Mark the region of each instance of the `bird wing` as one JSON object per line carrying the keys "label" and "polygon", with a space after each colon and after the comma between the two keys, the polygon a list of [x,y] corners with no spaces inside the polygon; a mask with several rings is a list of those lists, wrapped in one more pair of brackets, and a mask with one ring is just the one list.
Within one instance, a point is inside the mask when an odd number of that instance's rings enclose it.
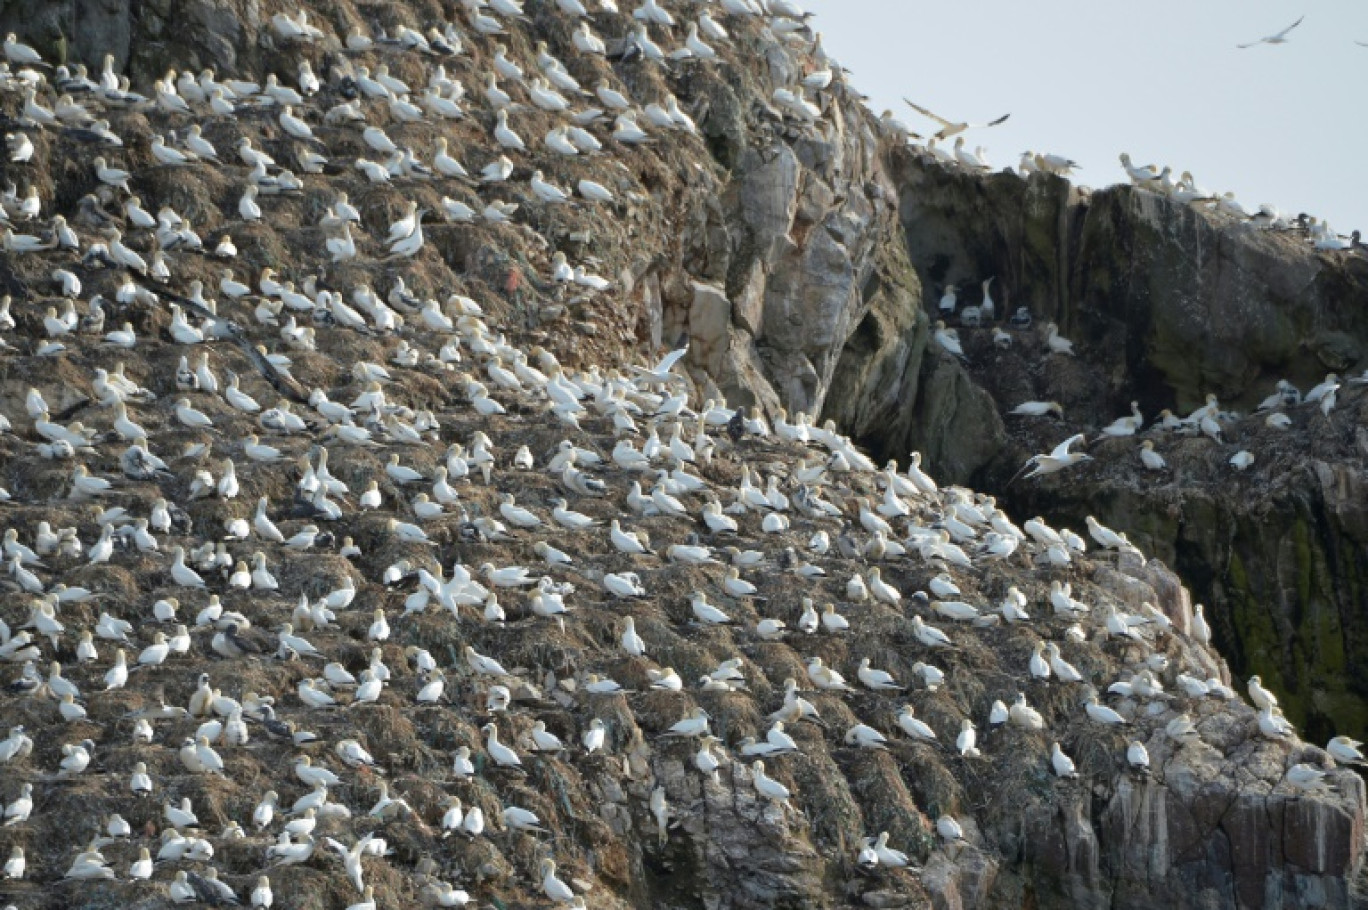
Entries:
{"label": "bird wing", "polygon": [[1356,44],[1363,47],[1368,47],[1368,42],[1359,41],[1355,40],[1355,44]]}
{"label": "bird wing", "polygon": [[1276,38],[1283,38],[1300,24],[1304,19],[1304,15],[1289,26],[1274,36]]}
{"label": "bird wing", "polygon": [[1083,442],[1084,438],[1083,434],[1078,434],[1061,442],[1051,453],[1050,457],[1058,459],[1070,456],[1069,448],[1074,444]]}
{"label": "bird wing", "polygon": [[944,127],[950,128],[958,125],[952,123],[927,109],[916,104],[908,99],[904,98],[905,103],[922,115],[939,123]]}
{"label": "bird wing", "polygon": [[1262,38],[1254,42],[1243,44],[1238,44],[1237,48],[1243,49],[1253,47],[1265,43],[1278,43],[1304,20],[1303,16],[1283,30],[1273,35]]}
{"label": "bird wing", "polygon": [[190,872],[187,878],[193,892],[199,902],[215,906],[223,902],[222,897],[216,890],[212,888],[207,880],[194,872]]}
{"label": "bird wing", "polygon": [[985,128],[999,125],[1004,122],[1010,117],[1010,113],[983,124],[952,123],[927,109],[916,104],[905,97],[904,102],[921,114],[941,124],[943,129],[936,134],[936,139],[943,140],[971,128]]}
{"label": "bird wing", "polygon": [[688,350],[688,343],[670,352],[658,363],[653,372],[663,374],[668,372],[672,367],[676,363],[686,355]]}

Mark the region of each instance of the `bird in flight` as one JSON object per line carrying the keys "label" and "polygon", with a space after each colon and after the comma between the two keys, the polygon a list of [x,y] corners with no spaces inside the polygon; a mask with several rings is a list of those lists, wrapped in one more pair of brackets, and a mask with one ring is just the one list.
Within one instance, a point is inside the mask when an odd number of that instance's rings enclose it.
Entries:
{"label": "bird in flight", "polygon": [[905,103],[920,114],[941,124],[943,128],[935,135],[936,139],[941,141],[972,128],[992,127],[1001,124],[1010,117],[1010,113],[984,124],[954,123],[909,100],[904,98]]}
{"label": "bird in flight", "polygon": [[1260,44],[1268,44],[1273,45],[1287,43],[1287,35],[1303,21],[1303,16],[1283,30],[1273,35],[1264,37],[1252,43],[1236,45],[1239,49],[1244,49],[1256,46]]}
{"label": "bird in flight", "polygon": [[1360,41],[1355,40],[1355,43],[1360,46],[1364,47],[1368,47],[1368,42]]}

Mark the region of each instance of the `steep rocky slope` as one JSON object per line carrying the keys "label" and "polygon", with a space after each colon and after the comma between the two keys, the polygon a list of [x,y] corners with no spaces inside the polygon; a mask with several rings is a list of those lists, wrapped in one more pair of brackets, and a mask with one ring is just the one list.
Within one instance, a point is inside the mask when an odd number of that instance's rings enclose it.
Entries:
{"label": "steep rocky slope", "polygon": [[[95,62],[106,46],[66,23],[106,15],[139,86],[173,66],[219,68],[219,77],[294,74],[301,55],[328,84],[301,110],[332,162],[297,194],[261,198],[266,217],[247,224],[237,212],[248,172],[228,151],[244,136],[293,168],[307,145],[282,135],[277,109],[210,118],[155,110],[109,110],[123,150],[92,149],[78,132],[31,130],[35,163],[5,165],[5,177],[38,188],[42,212],[19,230],[41,237],[61,213],[87,247],[120,223],[139,252],[163,248],[172,279],[164,286],[68,250],[11,253],[2,261],[15,327],[4,333],[2,510],[21,543],[36,545],[39,522],[76,529],[82,554],[51,552],[34,571],[49,593],[57,582],[98,592],[99,601],[61,603],[57,640],[23,644],[37,595],[9,574],[0,610],[14,662],[56,660],[80,688],[86,717],[64,721],[51,681],[0,695],[0,730],[22,725],[35,743],[5,764],[3,800],[35,787],[29,820],[0,829],[0,853],[25,848],[29,870],[2,888],[19,908],[164,904],[176,873],[213,870],[245,897],[265,873],[283,906],[346,907],[361,899],[323,838],[387,840],[392,853],[360,861],[380,907],[438,902],[440,881],[492,907],[544,906],[540,861],[553,858],[589,907],[1019,906],[1350,906],[1365,849],[1363,781],[1297,738],[1259,735],[1256,712],[1237,700],[1174,690],[1179,672],[1242,687],[1213,652],[1192,641],[1190,598],[1163,565],[1126,553],[1072,554],[1066,566],[1032,538],[996,561],[969,542],[973,565],[916,545],[908,556],[836,555],[879,542],[862,527],[857,496],[884,502],[890,479],[834,466],[821,481],[804,473],[836,451],[859,460],[829,433],[808,443],[659,420],[667,445],[674,425],[714,454],[692,468],[728,505],[745,467],[771,479],[791,500],[788,528],[764,529],[765,509],[739,515],[739,535],[712,535],[697,515],[707,497],[681,492],[688,518],[642,515],[630,506],[631,483],[655,472],[628,471],[611,459],[591,472],[606,496],[547,467],[564,439],[608,457],[623,435],[612,412],[631,402],[648,414],[662,408],[660,381],[616,375],[688,334],[689,353],[676,371],[700,414],[708,397],[797,411],[828,410],[865,438],[874,426],[927,451],[928,461],[962,452],[963,415],[992,401],[956,364],[929,354],[919,283],[900,232],[896,137],[886,136],[837,81],[814,124],[777,109],[773,90],[822,67],[820,49],[774,37],[784,24],[725,19],[734,39],[718,64],[611,61],[575,52],[569,20],[551,3],[528,2],[526,23],[509,20],[510,55],[531,72],[541,38],[587,87],[605,78],[643,105],[671,92],[697,120],[699,136],[654,130],[655,144],[568,162],[543,150],[556,116],[525,108],[511,117],[533,149],[506,185],[406,179],[372,186],[351,165],[370,154],[356,126],[326,125],[322,112],[349,98],[347,78],[381,63],[415,87],[426,84],[438,65],[467,82],[467,119],[439,125],[395,122],[383,101],[364,102],[366,116],[427,160],[442,136],[473,172],[493,158],[493,115],[477,91],[495,53],[494,40],[467,34],[464,54],[342,53],[339,41],[354,26],[393,33],[457,16],[436,3],[308,4],[327,36],[309,45],[280,43],[269,24],[279,6],[233,2],[7,4],[8,19],[45,50],[60,50],[48,21],[78,37],[68,59]],[[275,698],[275,715],[322,738],[299,750],[250,721],[247,745],[220,744],[224,775],[196,774],[178,753],[206,719],[159,714],[192,701],[198,674],[251,711],[250,692]],[[269,785],[286,808],[310,791],[289,768],[300,751],[339,774],[313,856],[279,866],[267,855],[282,819],[253,830],[253,808]],[[171,206],[214,247],[225,234],[239,247],[230,267],[255,290],[231,302],[219,285],[223,261],[155,239],[119,213],[126,199],[94,178],[94,155],[130,169],[149,211]],[[293,315],[314,335],[286,337],[258,319],[262,271],[357,302],[366,285],[406,315],[398,331],[338,325],[341,309],[316,301]],[[77,643],[105,612],[132,622],[130,659],[175,624],[154,622],[154,603],[178,597],[191,649],[104,692],[116,645],[101,634],[97,658],[78,660]],[[246,457],[247,433],[265,429],[215,392],[181,387],[180,357],[229,373],[265,406],[293,403],[311,424],[302,433],[263,435],[287,456],[280,464]],[[375,703],[311,709],[298,687],[325,661],[282,647],[283,622],[356,675],[379,658],[392,675]],[[62,309],[52,271],[64,267],[104,301],[107,332],[127,320],[138,338],[135,352],[104,345],[100,330],[71,333],[58,354],[41,354],[48,306]],[[443,197],[520,203],[512,222],[427,225],[418,256],[384,263],[386,231],[410,198],[441,212]],[[112,409],[91,381],[117,363],[157,397],[130,395],[129,413],[170,466],[165,474],[128,477]],[[547,522],[555,502],[650,534],[653,554],[626,555],[602,527],[489,534],[506,492]],[[204,566],[208,590],[178,584],[168,570],[171,547],[220,543],[233,561],[260,551],[279,588],[242,590]],[[167,828],[163,802],[190,798],[213,854],[157,867],[150,882],[125,881],[143,845],[155,854]],[[137,518],[160,496],[180,507],[157,553],[121,545],[106,562],[87,564],[111,505]],[[1098,690],[1148,671],[1138,692],[1103,699],[1130,721],[1123,729],[1089,720],[1083,684],[1030,679],[1027,661],[1049,640]],[[436,499],[441,470],[478,451],[477,431],[490,437],[492,478],[455,483],[457,501],[421,524],[435,546],[401,540],[386,520],[418,521],[416,490]],[[385,364],[383,415],[352,406],[377,448],[349,442],[303,399],[319,388],[338,403],[373,393],[364,363]],[[765,599],[727,593],[723,567],[664,555],[672,544],[754,547],[766,562],[742,571]],[[566,591],[568,614],[533,596],[498,589],[494,600],[460,577],[489,582],[483,564],[535,566]],[[150,137],[200,121],[225,164],[155,165]],[[120,813],[131,832],[101,846],[120,881],[59,882],[109,812]],[[591,177],[619,198],[607,206],[537,204],[527,177],[540,167],[558,185]],[[763,738],[779,715],[801,750],[765,762],[792,800],[769,802],[745,737]],[[27,400],[38,389],[50,419],[98,434],[92,451],[57,460],[39,454],[47,442]],[[966,491],[904,492],[908,515],[895,521],[900,539],[975,501]],[[557,363],[595,395],[579,429],[550,414],[551,390],[528,367],[554,374]],[[357,259],[330,263],[323,244],[338,232],[319,225],[342,191],[360,208]],[[287,538],[316,523],[327,535],[301,550],[220,528],[250,516],[260,496]],[[914,597],[935,575],[951,574],[984,623],[953,623]],[[211,642],[228,631],[193,621],[213,593],[240,616],[239,632],[263,650],[225,658]],[[706,709],[722,763],[715,781],[695,768],[698,743],[668,734],[696,706]],[[203,346],[178,343],[170,305],[207,315],[188,301],[196,279],[232,327],[210,317]],[[347,492],[328,521],[303,483],[318,476],[322,449]],[[443,838],[438,831],[450,796],[484,812],[487,832]],[[611,277],[601,295],[553,281],[553,252]],[[911,866],[860,868],[860,840],[887,831]],[[446,672],[445,705],[417,703],[421,647]],[[850,632],[800,632],[805,600],[835,604]],[[1044,728],[989,723],[992,704],[1024,694]],[[522,756],[523,770],[497,767],[480,728],[489,721]],[[116,487],[94,502],[71,497],[76,462]],[[876,601],[848,585],[875,565],[902,598]],[[874,691],[855,682],[861,660],[889,672],[908,692]],[[1325,793],[1301,793],[1284,778],[1299,764],[1328,770]],[[605,590],[606,574],[636,571],[649,596],[618,599]],[[194,495],[199,472],[220,480],[232,457],[237,496]],[[990,622],[1013,586],[1024,594],[1030,622]],[[64,749],[89,738],[92,764],[81,774],[58,773]],[[516,832],[500,819],[510,806],[533,810],[550,832]],[[1051,582],[1071,583],[1083,617],[1054,615]],[[509,412],[482,416],[465,373],[478,376]],[[700,625],[690,600],[700,591],[736,621]],[[548,540],[574,556],[572,567],[544,567],[534,542]],[[1107,634],[1116,611],[1147,618],[1136,639]],[[944,626],[956,648],[935,650],[917,637],[917,622]],[[981,756],[961,756],[952,742],[971,719],[979,727]],[[377,768],[352,767],[336,751],[352,738],[375,756]],[[938,736],[933,744],[900,733],[902,704]],[[628,19],[608,12],[591,19],[615,49]],[[884,732],[887,749],[859,748],[850,738],[857,722]],[[350,582],[358,591],[324,624],[318,603]],[[784,684],[792,678],[821,717],[794,716]],[[855,691],[828,691],[811,659],[843,672]],[[1080,778],[1051,773],[1051,741],[1076,760]],[[191,429],[175,412],[183,396],[215,422]],[[127,782],[142,761],[151,773],[153,793],[139,800]],[[532,751],[535,722],[566,742],[566,749]],[[1125,756],[1132,739],[1150,753],[1151,774],[1136,773]],[[957,819],[965,842],[949,843],[934,829],[941,814]],[[1188,713],[1199,734],[1180,746],[1168,724]],[[646,654],[628,655],[619,644],[630,615]],[[405,485],[384,469],[390,455],[424,477]],[[265,365],[253,345],[293,359],[287,376]],[[464,648],[495,657],[508,674],[482,673]],[[522,394],[498,385],[521,351]],[[839,516],[797,507],[816,493],[839,506]],[[586,755],[580,737],[601,721],[605,744]],[[745,686],[723,685],[721,662],[735,659]],[[659,791],[671,814],[662,837],[651,805]],[[386,586],[384,570],[407,559],[412,576]],[[590,675],[611,677],[627,690],[595,694]],[[134,737],[139,712],[150,712],[152,741]],[[382,498],[376,510],[357,507],[373,481]],[[409,806],[372,810],[386,790]],[[795,563],[810,560],[828,573],[804,578]],[[668,667],[680,691],[651,687]],[[682,30],[651,29],[670,50]],[[823,530],[833,542],[820,554],[808,543]],[[452,752],[471,750],[472,771],[462,771]],[[926,665],[941,668],[944,684],[930,685]],[[527,445],[534,468],[511,462]]]}
{"label": "steep rocky slope", "polygon": [[[728,66],[628,67],[615,74],[636,96],[660,98],[667,89],[683,98],[700,131],[697,140],[677,133],[626,155],[632,185],[631,204],[611,219],[597,219],[588,230],[573,230],[554,220],[537,226],[554,248],[596,256],[622,284],[621,305],[594,314],[618,331],[600,331],[602,344],[618,351],[671,343],[685,330],[695,338],[689,363],[733,403],[758,402],[816,414],[826,398],[841,351],[857,326],[869,322],[862,345],[874,344],[856,375],[846,377],[841,388],[881,416],[904,421],[885,391],[918,362],[923,337],[916,331],[920,290],[897,231],[897,192],[884,161],[889,142],[836,74],[834,89],[819,96],[824,116],[811,124],[777,104],[772,92],[828,66],[820,47],[799,53],[772,41],[758,41],[745,30],[735,49],[723,49]],[[269,24],[276,7],[242,0],[168,0],[139,4],[102,0],[63,0],[52,3],[5,0],[0,19],[48,54],[63,53],[97,71],[106,52],[144,88],[169,67],[254,74],[274,71],[291,80],[299,49],[281,47]],[[444,4],[416,0],[405,3],[303,5],[334,32],[333,38],[304,51],[318,73],[350,58],[338,55],[340,40],[355,25],[385,29],[445,20]],[[535,35],[569,47],[571,28],[551,3],[529,3],[532,31],[508,36],[508,43],[530,53]],[[476,98],[483,84],[482,57],[466,55],[447,64]],[[588,89],[610,70],[608,65],[577,54],[570,67]],[[616,53],[630,28],[624,24],[604,32]],[[555,120],[533,116],[525,132],[539,137]],[[483,258],[476,241],[468,241],[462,258]],[[550,178],[560,169],[552,155],[542,162]],[[409,76],[413,64],[394,62],[397,75]]]}

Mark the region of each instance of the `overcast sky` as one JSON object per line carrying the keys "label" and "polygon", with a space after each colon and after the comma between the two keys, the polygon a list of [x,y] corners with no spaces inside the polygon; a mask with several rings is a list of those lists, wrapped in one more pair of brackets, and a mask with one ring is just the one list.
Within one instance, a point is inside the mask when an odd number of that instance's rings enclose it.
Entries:
{"label": "overcast sky", "polygon": [[[1075,181],[1098,188],[1124,179],[1117,155],[1127,150],[1136,163],[1155,163],[1193,172],[1200,187],[1216,192],[1234,191],[1248,210],[1268,201],[1287,213],[1305,212],[1329,218],[1336,231],[1368,230],[1368,48],[1355,45],[1354,39],[1368,43],[1368,0],[1150,0],[1140,4],[1105,0],[976,0],[972,3],[949,0],[805,0],[828,52],[853,73],[852,81],[878,113],[888,108],[916,132],[937,128],[901,102],[903,95],[953,121],[985,122],[1010,111],[1007,124],[970,134],[969,145],[983,144],[994,168],[1015,164],[1024,149],[1062,153],[1083,165]],[[1235,46],[1278,32],[1305,13],[1306,18],[1283,45],[1238,50]]]}

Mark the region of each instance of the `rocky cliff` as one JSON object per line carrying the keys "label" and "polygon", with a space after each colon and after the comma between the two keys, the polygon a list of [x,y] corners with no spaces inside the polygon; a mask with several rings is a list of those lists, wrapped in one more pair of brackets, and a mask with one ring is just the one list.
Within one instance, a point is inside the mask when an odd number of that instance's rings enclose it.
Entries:
{"label": "rocky cliff", "polygon": [[[473,170],[488,162],[493,115],[478,93],[496,40],[467,32],[463,53],[445,59],[391,48],[343,52],[342,37],[464,19],[439,2],[301,3],[326,36],[306,46],[281,41],[269,24],[281,5],[251,0],[11,2],[0,5],[0,20],[55,59],[97,67],[106,52],[144,90],[168,68],[292,82],[302,57],[324,78],[321,94],[301,108],[335,162],[249,225],[237,216],[246,166],[156,167],[148,143],[191,120],[156,109],[108,112],[127,148],[113,153],[150,209],[170,204],[209,239],[234,238],[238,277],[254,282],[267,267],[302,287],[389,292],[399,277],[420,298],[467,294],[484,309],[490,330],[435,331],[408,299],[408,327],[355,331],[317,317],[315,350],[260,322],[249,306],[220,301],[243,333],[200,347],[263,401],[301,401],[312,387],[339,403],[371,391],[353,363],[387,363],[402,420],[429,410],[438,448],[334,446],[334,471],[353,491],[383,487],[381,513],[345,512],[311,555],[263,540],[230,541],[235,557],[260,549],[281,583],[278,593],[243,593],[212,576],[210,587],[262,632],[262,655],[209,658],[213,626],[195,627],[192,653],[101,694],[111,644],[80,666],[70,640],[41,645],[87,693],[88,717],[64,726],[49,695],[16,687],[0,698],[0,728],[25,725],[38,747],[5,769],[37,789],[33,822],[3,829],[0,848],[27,847],[32,872],[2,893],[20,908],[165,904],[170,868],[144,883],[57,884],[101,814],[123,812],[136,834],[104,849],[120,870],[169,826],[160,805],[130,797],[126,777],[139,760],[154,772],[156,801],[191,797],[216,854],[173,868],[218,872],[244,896],[262,871],[290,906],[344,907],[359,899],[332,856],[272,867],[261,859],[279,826],[244,838],[212,833],[249,816],[268,780],[289,804],[309,790],[285,771],[297,750],[253,726],[251,746],[225,749],[228,775],[203,777],[182,768],[176,747],[201,721],[159,717],[153,743],[130,741],[131,713],[188,703],[201,670],[229,697],[276,693],[280,715],[323,736],[314,759],[343,776],[320,832],[350,845],[367,832],[386,836],[394,853],[363,862],[383,907],[432,901],[443,880],[496,907],[545,906],[538,862],[552,857],[590,907],[1347,907],[1357,900],[1365,841],[1363,781],[1300,739],[1261,736],[1255,713],[1241,702],[1174,691],[1177,672],[1237,686],[1219,656],[1190,639],[1191,598],[1167,568],[1133,554],[1074,554],[1063,568],[1032,538],[1013,559],[955,567],[940,557],[887,557],[859,522],[856,496],[883,497],[876,475],[857,472],[820,481],[841,515],[800,514],[777,532],[745,514],[741,538],[769,558],[753,577],[767,601],[727,594],[719,570],[659,558],[669,544],[717,543],[698,522],[634,515],[626,504],[633,473],[610,461],[595,473],[611,494],[599,500],[541,470],[563,438],[607,454],[621,431],[601,412],[573,431],[554,423],[544,398],[493,388],[509,415],[477,414],[463,370],[487,376],[490,350],[547,351],[585,384],[689,339],[690,400],[824,414],[880,454],[920,450],[939,477],[998,485],[1031,438],[999,415],[1005,397],[1036,381],[1087,390],[1065,404],[1071,421],[1099,421],[1137,382],[1100,368],[1115,338],[1128,350],[1127,371],[1154,381],[1140,321],[1081,316],[1074,246],[1089,238],[1090,295],[1135,288],[1124,243],[1164,245],[1171,220],[1205,239],[1207,228],[1129,190],[1079,200],[1063,181],[971,176],[925,164],[867,114],[841,79],[809,96],[821,115],[785,108],[774,95],[827,65],[805,28],[726,17],[732,36],[715,65],[619,60],[628,15],[593,16],[613,59],[578,54],[559,6],[533,0],[500,40],[532,72],[540,39],[589,87],[604,78],[641,105],[677,95],[697,132],[653,130],[653,143],[569,163],[542,149],[539,138],[561,120],[525,105],[513,121],[535,150],[519,160],[513,189],[448,180],[369,185],[351,165],[369,151],[353,127],[325,123],[324,112],[351,98],[361,65],[424,86],[438,66],[467,84],[466,121],[398,123],[372,100],[366,114],[424,155],[443,137]],[[322,519],[296,496],[299,471],[246,463],[241,442],[258,425],[203,389],[187,393],[215,419],[212,431],[192,432],[177,415],[177,361],[190,350],[170,333],[169,302],[218,286],[221,262],[173,249],[171,285],[118,301],[126,274],[57,250],[6,256],[2,273],[17,315],[0,400],[18,432],[5,435],[6,521],[25,534],[42,519],[97,539],[97,509],[68,501],[70,464],[35,458],[43,438],[24,413],[28,387],[38,388],[60,420],[109,425],[89,390],[91,368],[114,366],[98,334],[71,336],[66,356],[37,356],[54,267],[72,268],[140,338],[128,372],[159,395],[134,406],[159,455],[209,441],[214,453],[173,460],[171,474],[125,482],[116,497],[137,516],[159,495],[184,504],[186,519],[163,538],[193,548],[264,495],[289,536]],[[568,491],[575,509],[650,531],[655,554],[615,554],[597,530],[557,534],[583,565],[544,570],[575,589],[559,622],[511,592],[453,610],[410,608],[422,587],[378,582],[401,558],[439,578],[444,565],[539,563],[530,535],[482,539],[470,520],[498,514],[500,492],[541,514]],[[1058,373],[1028,332],[1013,344],[1011,370],[991,371],[992,343],[966,330],[967,368],[929,344],[927,309],[940,285],[992,271],[1011,304],[1058,318],[1084,355]],[[153,598],[179,593],[188,618],[206,596],[170,585],[165,558],[128,549],[103,566],[59,554],[39,574],[98,591],[102,604],[61,607],[70,629],[93,627],[102,608],[137,621],[137,648],[149,643]],[[360,605],[307,632],[312,642],[357,674],[379,655],[397,676],[377,704],[311,712],[295,692],[321,668],[280,648],[279,624],[351,579]],[[39,188],[45,219],[63,213],[90,243],[125,201],[92,178],[93,150],[61,130],[35,131],[36,165],[5,164],[4,177]],[[383,519],[415,520],[410,496],[384,467],[391,450],[432,482],[450,442],[471,444],[478,429],[500,455],[493,483],[460,485],[461,507],[423,524],[438,549],[396,539]],[[831,448],[721,435],[715,461],[697,469],[726,496],[751,465],[796,497],[805,464]],[[442,212],[446,193],[468,203],[519,202],[517,218],[432,225],[421,256],[384,263],[384,233],[409,198]],[[988,615],[1016,587],[1034,621],[951,624],[911,596],[944,571]],[[1026,662],[1051,640],[1095,687],[1132,682],[1105,700],[1129,722],[1107,727],[1082,713],[1083,686],[1031,679]],[[300,153],[270,110],[204,119],[204,134],[225,152],[246,136],[290,167]],[[801,753],[772,758],[766,770],[794,792],[788,808],[761,798],[744,738],[765,737],[772,712],[787,718]],[[533,166],[562,186],[588,175],[614,191],[617,204],[554,210],[525,192]],[[319,221],[342,191],[362,210],[358,260],[329,263]],[[806,669],[814,656],[854,680],[864,657],[910,688],[906,693],[817,689]],[[723,763],[716,780],[696,769],[697,744],[667,734],[695,706],[707,709]],[[416,705],[412,648],[425,648],[449,674],[447,706]],[[194,482],[226,453],[239,458],[244,496],[190,498]],[[1045,499],[1019,502],[1051,516],[1108,501],[1100,481],[1093,488],[1033,487]],[[489,816],[488,836],[443,838],[436,832],[451,795]],[[851,617],[851,633],[798,633],[805,594]],[[1142,536],[1142,488],[1131,506],[1101,513],[1186,569],[1159,529]],[[992,502],[945,490],[922,498],[899,527],[944,522],[951,504]],[[612,280],[605,295],[553,281],[556,251]],[[467,644],[510,667],[510,707],[460,655]],[[911,867],[859,866],[859,841],[885,829]],[[991,705],[1022,695],[1041,712],[1044,729],[988,723]],[[852,594],[848,582],[875,562],[905,601],[892,605]],[[488,720],[526,757],[523,773],[494,766],[479,729]],[[55,774],[61,744],[93,741],[92,771],[75,782]],[[1050,582],[1066,580],[1097,613],[1080,621],[1052,614]],[[652,597],[618,602],[603,591],[604,574],[637,569]],[[689,602],[701,590],[737,617],[736,625],[700,626]],[[1302,794],[1284,776],[1305,762],[1328,769],[1329,791]],[[507,805],[533,809],[553,835],[512,831],[498,816]],[[895,733],[905,702],[938,733],[934,744]],[[317,456],[318,415],[306,435],[271,438],[294,459]],[[694,684],[725,659],[739,659],[746,687]],[[1139,640],[1104,632],[1109,610],[1149,618]],[[915,633],[922,617],[948,627],[957,648],[932,651]],[[1322,483],[1347,517],[1354,479],[1331,465]],[[783,713],[788,678],[820,711],[818,723]],[[1212,346],[1183,331],[1164,336],[1169,364]],[[6,589],[2,616],[17,630],[32,613],[32,596]],[[122,444],[102,437],[91,470],[118,478]],[[1135,313],[1184,286],[1175,273],[1135,293]],[[349,767],[333,747],[349,737],[371,750],[379,768]],[[857,721],[889,733],[888,749],[859,748],[847,737]],[[256,344],[290,356],[299,385],[262,366]],[[982,756],[962,756],[952,742],[965,719],[979,725]],[[1048,756],[1054,739],[1077,761],[1079,779],[1058,778]],[[604,752],[584,756],[578,743],[595,719],[608,729]],[[1252,551],[1244,584],[1253,604],[1269,564]],[[648,653],[622,653],[623,616],[634,619]],[[534,721],[571,747],[533,753]],[[1340,350],[1356,330],[1335,323],[1316,349]],[[825,579],[801,579],[786,547],[823,567]],[[1191,375],[1257,379],[1234,360]],[[618,679],[627,692],[593,694],[589,672]],[[663,838],[650,809],[658,788],[671,809]],[[1149,749],[1148,776],[1126,761],[1131,740]],[[939,815],[960,820],[963,843],[936,834]],[[408,806],[371,814],[384,784]],[[395,628],[379,646],[370,630],[377,607]],[[526,444],[538,470],[518,472],[506,461]],[[669,667],[685,681],[683,692],[651,687]],[[1197,734],[1174,739],[1168,723],[1185,711]],[[787,621],[783,639],[758,634],[760,618]],[[475,772],[459,774],[450,753],[472,749]],[[129,242],[149,256],[159,241],[128,228]],[[821,555],[807,549],[818,530],[839,543]],[[1238,650],[1233,623],[1220,622],[1217,641]],[[354,564],[336,551],[349,535],[362,551]],[[671,50],[682,36],[652,28]],[[1285,579],[1318,578],[1292,564]],[[666,4],[693,18],[701,5]]]}
{"label": "rocky cliff", "polygon": [[[744,67],[695,67],[680,75],[671,88],[689,101],[701,141],[671,141],[650,156],[629,216],[584,235],[550,223],[545,229],[558,245],[573,244],[610,262],[633,304],[611,318],[629,334],[607,338],[608,345],[670,344],[685,331],[696,340],[689,357],[705,387],[731,400],[817,414],[830,391],[845,344],[859,328],[860,366],[848,363],[838,382],[843,395],[862,401],[861,419],[908,422],[895,391],[913,385],[923,343],[919,281],[909,265],[897,228],[898,192],[887,165],[888,138],[841,82],[820,98],[824,116],[808,124],[776,104],[772,92],[827,64],[822,53],[796,55],[790,48],[754,44]],[[171,68],[257,74],[292,62],[294,48],[280,49],[268,22],[276,9],[252,0],[171,0],[134,4],[119,0],[6,1],[0,4],[0,22],[8,23],[50,55],[97,70],[106,52],[143,87]],[[419,0],[364,9],[345,3],[323,5],[315,14],[343,37],[354,24],[441,21],[443,5]],[[539,34],[569,40],[563,23],[540,3],[530,6]],[[322,69],[336,61],[337,37],[313,54]],[[643,90],[663,87],[651,73],[627,74]]]}
{"label": "rocky cliff", "polygon": [[[1264,414],[1231,423],[1222,445],[1148,430],[1135,439],[1105,441],[1093,453],[1098,461],[1062,479],[1006,485],[1024,461],[1074,432],[1095,433],[1137,402],[1149,425],[1164,408],[1185,415],[1212,393],[1229,412],[1251,413],[1282,378],[1307,391],[1329,373],[1358,374],[1368,362],[1368,258],[1361,253],[1318,253],[1300,232],[1271,231],[1139,188],[1120,186],[1083,194],[1058,176],[977,175],[908,150],[894,157],[909,255],[927,289],[925,308],[934,313],[945,285],[959,284],[965,305],[977,304],[979,282],[991,275],[1000,318],[1026,306],[1036,325],[1006,350],[993,346],[988,329],[960,329],[969,357],[963,366],[944,354],[930,357],[919,371],[956,391],[943,408],[920,409],[943,440],[939,448],[916,433],[859,424],[859,412],[829,406],[828,413],[880,452],[895,453],[918,446],[939,471],[993,490],[1025,512],[1062,508],[1077,521],[1090,514],[1119,527],[1178,570],[1215,621],[1217,638],[1241,674],[1260,673],[1288,697],[1289,711],[1317,737],[1368,730],[1368,612],[1361,579],[1368,541],[1364,534],[1362,392],[1347,384],[1328,418],[1311,405],[1291,410],[1293,427],[1285,432],[1264,427]],[[1051,399],[1063,406],[1064,420],[1004,417],[1016,404]],[[1154,476],[1139,469],[1138,440],[1152,438],[1174,469]],[[1048,355],[1040,329],[1049,320],[1076,343],[1074,359]],[[1238,474],[1225,462],[1243,448],[1258,459],[1248,474]]]}

